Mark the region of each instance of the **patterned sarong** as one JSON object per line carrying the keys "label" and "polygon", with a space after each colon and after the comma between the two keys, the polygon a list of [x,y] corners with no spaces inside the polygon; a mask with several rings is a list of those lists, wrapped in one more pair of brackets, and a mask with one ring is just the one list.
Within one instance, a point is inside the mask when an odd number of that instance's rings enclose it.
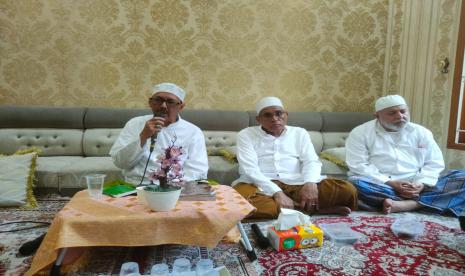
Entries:
{"label": "patterned sarong", "polygon": [[[464,210],[465,204],[465,170],[451,170],[441,176],[435,186],[431,188],[426,188],[420,195],[418,202],[423,206],[427,207],[432,211],[442,214],[453,213],[456,217]],[[357,189],[359,193],[359,199],[369,205],[380,209],[385,198],[389,198],[396,200],[406,200],[397,195],[393,188],[386,184],[375,183],[363,178],[361,179],[350,179]]]}

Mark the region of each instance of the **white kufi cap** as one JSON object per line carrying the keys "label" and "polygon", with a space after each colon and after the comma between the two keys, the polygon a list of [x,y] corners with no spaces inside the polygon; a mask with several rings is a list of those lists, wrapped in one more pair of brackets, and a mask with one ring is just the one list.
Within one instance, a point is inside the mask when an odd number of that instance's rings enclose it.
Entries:
{"label": "white kufi cap", "polygon": [[184,90],[178,86],[172,83],[162,83],[158,84],[153,87],[153,94],[155,94],[159,92],[165,92],[170,93],[176,96],[183,102],[186,94]]}
{"label": "white kufi cap", "polygon": [[284,107],[280,99],[276,97],[265,97],[263,98],[257,102],[256,106],[256,110],[257,114],[259,114],[261,110],[267,107],[274,106],[278,106],[284,108]]}
{"label": "white kufi cap", "polygon": [[375,104],[375,112],[377,112],[386,108],[387,108],[400,105],[407,105],[403,97],[399,95],[388,95],[378,99]]}

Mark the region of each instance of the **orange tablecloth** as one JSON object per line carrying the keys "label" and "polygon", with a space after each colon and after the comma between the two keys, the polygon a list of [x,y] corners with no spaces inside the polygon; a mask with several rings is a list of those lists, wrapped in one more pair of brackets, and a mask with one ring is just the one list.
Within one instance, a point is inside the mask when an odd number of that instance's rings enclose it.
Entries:
{"label": "orange tablecloth", "polygon": [[255,209],[245,199],[229,186],[219,185],[214,187],[216,191],[216,201],[178,201],[174,210],[167,212],[154,212],[147,206],[139,203],[136,196],[131,196],[120,198],[113,198],[105,196],[99,199],[90,198],[86,190],[78,192],[62,210],[58,212],[33,260],[31,267],[26,275],[32,275],[49,266],[56,260],[60,248],[99,246],[141,246],[167,244],[175,244],[194,245],[214,248],[221,240],[239,221]]}

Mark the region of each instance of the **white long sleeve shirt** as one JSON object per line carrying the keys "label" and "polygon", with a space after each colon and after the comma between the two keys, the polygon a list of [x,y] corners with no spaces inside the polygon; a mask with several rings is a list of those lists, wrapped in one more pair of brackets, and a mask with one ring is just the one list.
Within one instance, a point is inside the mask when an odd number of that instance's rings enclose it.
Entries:
{"label": "white long sleeve shirt", "polygon": [[261,192],[267,195],[271,195],[282,190],[270,180],[278,180],[286,184],[293,185],[301,185],[308,182],[318,183],[323,178],[320,174],[322,165],[316,154],[309,135],[307,131],[303,128],[287,126],[284,132],[278,137],[267,134],[259,125],[241,130],[238,134],[237,139],[237,155],[239,163],[239,170],[240,178],[234,181],[232,186],[240,182],[255,184]]}
{"label": "white long sleeve shirt", "polygon": [[439,175],[444,168],[444,163],[441,151],[434,139],[431,131],[417,124],[409,123],[399,132],[387,132],[379,123],[377,119],[365,123],[353,129],[346,141],[346,161],[350,171],[348,176],[368,179],[377,183],[385,183],[390,180],[403,180],[420,182],[428,186],[432,186],[436,185]]}
{"label": "white long sleeve shirt", "polygon": [[[174,145],[182,148],[181,162],[184,175],[183,180],[188,181],[207,178],[208,163],[206,147],[203,133],[199,128],[191,123],[186,121],[179,117],[178,121],[162,128],[158,134],[156,143],[148,165],[146,174],[143,183],[149,183],[147,176],[149,171],[158,169],[161,165],[157,161],[157,157],[164,152],[166,148],[172,145],[172,141],[176,138]],[[111,149],[110,154],[113,159],[115,165],[123,170],[124,175],[138,184],[142,177],[147,160],[149,156],[150,140],[149,138],[143,147],[140,146],[140,134],[146,122],[154,116],[147,115],[133,118],[127,122]]]}

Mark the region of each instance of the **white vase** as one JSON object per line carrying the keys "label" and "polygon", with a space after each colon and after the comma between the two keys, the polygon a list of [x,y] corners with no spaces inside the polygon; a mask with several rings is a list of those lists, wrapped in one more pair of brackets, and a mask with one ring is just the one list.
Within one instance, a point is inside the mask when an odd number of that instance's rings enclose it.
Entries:
{"label": "white vase", "polygon": [[180,196],[181,191],[181,187],[176,187],[177,189],[169,191],[158,192],[152,191],[143,190],[144,197],[147,204],[152,210],[157,211],[170,211],[175,207],[178,200]]}

